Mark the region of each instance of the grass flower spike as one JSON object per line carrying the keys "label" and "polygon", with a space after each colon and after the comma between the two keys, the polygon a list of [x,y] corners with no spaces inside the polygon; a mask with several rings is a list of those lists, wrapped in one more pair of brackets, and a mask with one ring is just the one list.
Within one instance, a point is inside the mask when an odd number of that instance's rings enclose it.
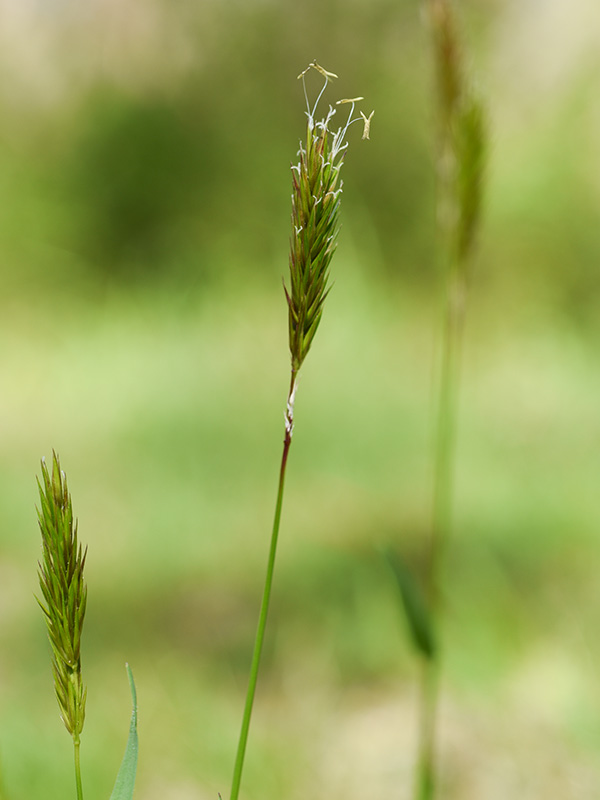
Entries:
{"label": "grass flower spike", "polygon": [[56,695],[65,727],[73,739],[78,800],[82,798],[79,758],[80,735],[84,726],[86,694],[81,672],[80,646],[87,599],[87,589],[83,575],[86,553],[78,542],[77,523],[73,518],[72,505],[65,474],[61,471],[58,456],[53,454],[52,472],[50,476],[46,463],[42,461],[42,483],[38,482],[40,501],[38,517],[42,540],[42,559],[39,565],[39,581],[43,599],[39,601],[45,617],[53,656],[52,663]]}
{"label": "grass flower spike", "polygon": [[[340,174],[347,148],[346,135],[351,124],[362,118],[353,116],[355,104],[360,98],[338,101],[350,104],[350,111],[344,123],[335,132],[329,127],[336,111],[331,105],[323,117],[317,118],[317,108],[330,79],[338,77],[314,61],[297,77],[302,80],[306,104],[307,127],[305,145],[300,144],[299,162],[292,166],[292,230],[289,261],[290,288],[284,287],[288,308],[289,345],[291,357],[291,378],[285,413],[285,432],[276,503],[266,574],[239,742],[234,768],[230,800],[238,800],[242,772],[270,600],[281,514],[286,467],[294,424],[294,406],[299,371],[310,349],[322,317],[324,303],[329,291],[329,267],[335,250],[339,228],[342,185]],[[305,77],[312,68],[323,77],[324,83],[313,105],[309,103]],[[362,115],[366,127],[371,121]]]}
{"label": "grass flower spike", "polygon": [[347,122],[332,135],[328,126],[336,112],[331,106],[326,116],[320,120],[315,120],[317,106],[329,79],[338,77],[314,62],[299,77],[304,82],[306,73],[311,67],[325,77],[325,84],[312,110],[307,99],[307,122],[306,145],[300,147],[298,164],[292,166],[292,234],[290,254],[290,291],[285,290],[289,309],[289,332],[293,375],[298,372],[310,348],[321,319],[324,301],[327,295],[329,266],[335,249],[338,232],[342,187],[340,173],[347,146],[345,137],[351,122],[355,103],[362,98],[337,102],[352,104]]}

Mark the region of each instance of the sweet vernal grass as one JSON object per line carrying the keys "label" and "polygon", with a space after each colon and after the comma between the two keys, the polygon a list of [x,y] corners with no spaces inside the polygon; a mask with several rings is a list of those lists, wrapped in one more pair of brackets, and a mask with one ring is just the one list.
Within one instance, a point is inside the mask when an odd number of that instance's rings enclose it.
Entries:
{"label": "sweet vernal grass", "polygon": [[[307,126],[305,144],[300,146],[298,163],[292,166],[292,226],[289,263],[290,283],[285,292],[288,307],[291,372],[285,415],[285,431],[274,518],[265,581],[239,741],[234,768],[230,799],[237,800],[240,788],[244,760],[270,601],[283,498],[285,474],[294,425],[294,405],[300,369],[310,349],[322,317],[324,303],[329,290],[329,269],[338,237],[342,184],[340,174],[347,148],[346,135],[351,124],[363,118],[363,138],[369,138],[371,115],[367,117],[360,111],[360,117],[353,118],[355,103],[364,98],[342,99],[337,104],[350,104],[350,111],[346,120],[334,133],[330,124],[336,112],[331,106],[323,117],[317,118],[317,108],[330,80],[338,77],[313,61],[298,77],[302,80],[306,102]],[[313,105],[309,103],[304,76],[312,69],[323,77],[323,86]]]}
{"label": "sweet vernal grass", "polygon": [[436,146],[437,220],[439,247],[445,282],[445,295],[434,473],[432,524],[428,555],[426,599],[429,611],[428,626],[435,645],[429,651],[421,649],[422,663],[419,746],[415,791],[416,800],[432,800],[436,792],[437,774],[435,753],[440,670],[439,628],[442,611],[441,592],[441,566],[451,527],[458,384],[470,262],[480,218],[486,145],[485,115],[482,104],[467,77],[454,21],[450,0],[425,0],[431,32],[436,76],[437,138]]}
{"label": "sweet vernal grass", "polygon": [[[55,690],[63,722],[73,741],[77,800],[82,800],[83,794],[80,764],[80,740],[85,718],[86,691],[81,674],[81,639],[87,599],[87,588],[83,574],[87,551],[78,542],[77,522],[73,518],[72,503],[65,474],[61,469],[58,457],[54,452],[51,473],[43,459],[41,465],[43,481],[38,481],[40,505],[38,517],[42,540],[42,556],[38,573],[42,599],[38,600],[45,617],[52,654],[52,666]],[[135,686],[130,666],[126,665],[133,703],[129,734],[123,759],[110,800],[132,800],[136,776],[138,747],[137,730],[137,703]],[[0,782],[0,800],[3,796]]]}
{"label": "sweet vernal grass", "polygon": [[46,620],[48,635],[52,650],[52,666],[55,690],[63,722],[73,741],[77,800],[83,799],[80,764],[80,740],[85,718],[86,690],[82,679],[80,650],[83,625],[86,610],[87,590],[83,574],[86,552],[78,542],[77,523],[73,518],[72,505],[65,474],[61,471],[58,456],[53,454],[52,471],[50,475],[45,461],[42,461],[42,482],[38,481],[40,504],[38,517],[42,540],[42,557],[39,567],[39,581],[42,597],[39,601]]}

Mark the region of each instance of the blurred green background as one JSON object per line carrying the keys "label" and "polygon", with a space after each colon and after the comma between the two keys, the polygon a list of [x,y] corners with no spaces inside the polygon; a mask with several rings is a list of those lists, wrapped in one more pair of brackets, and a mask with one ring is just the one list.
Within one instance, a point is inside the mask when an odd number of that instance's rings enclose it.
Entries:
{"label": "blurred green background", "polygon": [[[389,541],[418,566],[430,520],[431,460],[442,279],[435,265],[432,148],[434,118],[429,43],[417,0],[311,0],[305,2],[186,0],[7,0],[0,13],[0,665],[0,768],[7,800],[44,800],[74,796],[70,741],[58,718],[42,617],[34,598],[40,546],[34,507],[39,459],[56,448],[66,471],[88,556],[89,605],[83,653],[89,703],[82,752],[86,800],[108,798],[125,743],[130,711],[124,662],[132,664],[138,687],[141,747],[137,799],[202,800],[228,794],[272,520],[288,381],[287,322],[281,279],[287,273],[290,173],[305,126],[299,72],[314,58],[340,76],[328,97],[365,95],[364,111],[375,109],[370,143],[354,128],[344,176],[343,224],[324,321],[301,377],[268,639],[248,751],[243,797],[269,800],[409,798],[415,742],[417,673],[394,590],[376,547]],[[489,109],[492,142],[486,215],[471,291],[461,389],[454,537],[448,556],[442,744],[445,798],[591,798],[600,784],[599,602],[600,460],[600,105],[598,89],[600,10],[594,1],[465,0],[458,5],[463,37]]]}

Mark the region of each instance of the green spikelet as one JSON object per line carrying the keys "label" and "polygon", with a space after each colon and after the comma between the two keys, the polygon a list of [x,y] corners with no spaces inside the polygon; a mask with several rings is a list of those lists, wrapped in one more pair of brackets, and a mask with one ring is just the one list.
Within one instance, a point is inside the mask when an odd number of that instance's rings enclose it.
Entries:
{"label": "green spikelet", "polygon": [[[306,144],[300,147],[298,164],[292,165],[292,231],[289,262],[290,276],[290,290],[285,289],[289,310],[289,340],[293,375],[297,374],[309,350],[322,317],[323,305],[328,292],[329,266],[335,250],[339,228],[342,182],[340,176],[347,144],[344,140],[349,126],[353,121],[354,102],[361,99],[337,101],[352,104],[347,122],[335,132],[330,131],[330,122],[336,111],[331,107],[324,118],[316,120],[314,116],[322,91],[312,110],[307,106],[307,119]],[[311,67],[325,77],[325,89],[329,79],[338,77],[314,62],[299,76],[302,80]],[[363,116],[367,137],[369,119]]]}
{"label": "green spikelet", "polygon": [[38,600],[46,620],[48,634],[53,656],[52,662],[55,690],[63,722],[77,744],[84,725],[86,694],[81,673],[80,645],[87,600],[87,589],[83,575],[86,553],[78,543],[77,524],[73,519],[72,505],[65,474],[61,471],[58,457],[54,452],[51,477],[46,464],[42,461],[42,483],[38,480],[40,503],[38,517],[42,540],[42,559],[39,565],[39,581],[43,600]]}

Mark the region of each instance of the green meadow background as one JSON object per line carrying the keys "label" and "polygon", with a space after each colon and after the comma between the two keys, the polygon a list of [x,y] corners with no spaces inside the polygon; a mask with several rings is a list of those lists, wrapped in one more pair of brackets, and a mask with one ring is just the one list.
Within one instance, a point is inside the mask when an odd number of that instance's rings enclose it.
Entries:
{"label": "green meadow background", "polygon": [[[42,616],[35,602],[40,545],[35,508],[40,459],[56,449],[67,474],[87,558],[89,598],[82,653],[88,700],[81,758],[86,800],[108,799],[124,748],[131,708],[124,662],[135,672],[140,710],[137,800],[205,800],[228,796],[272,521],[288,385],[287,316],[281,278],[287,274],[291,171],[305,126],[303,94],[296,76],[313,58],[340,76],[328,98],[364,95],[363,111],[375,110],[369,143],[354,127],[344,172],[343,222],[323,324],[301,376],[266,651],[250,737],[243,788],[245,800],[363,800],[410,797],[415,748],[417,672],[396,592],[377,548],[388,543],[418,570],[430,521],[436,374],[443,283],[434,242],[433,105],[429,41],[417,0],[244,0],[45,0],[7,0],[0,14],[0,762],[2,800],[57,800],[74,796],[71,742],[58,717]],[[448,800],[585,799],[599,793],[600,459],[600,13],[596,0],[465,0],[457,5],[469,62],[488,106],[491,138],[486,210],[470,293],[461,388],[454,535],[447,557],[444,696],[440,714],[444,797]]]}

